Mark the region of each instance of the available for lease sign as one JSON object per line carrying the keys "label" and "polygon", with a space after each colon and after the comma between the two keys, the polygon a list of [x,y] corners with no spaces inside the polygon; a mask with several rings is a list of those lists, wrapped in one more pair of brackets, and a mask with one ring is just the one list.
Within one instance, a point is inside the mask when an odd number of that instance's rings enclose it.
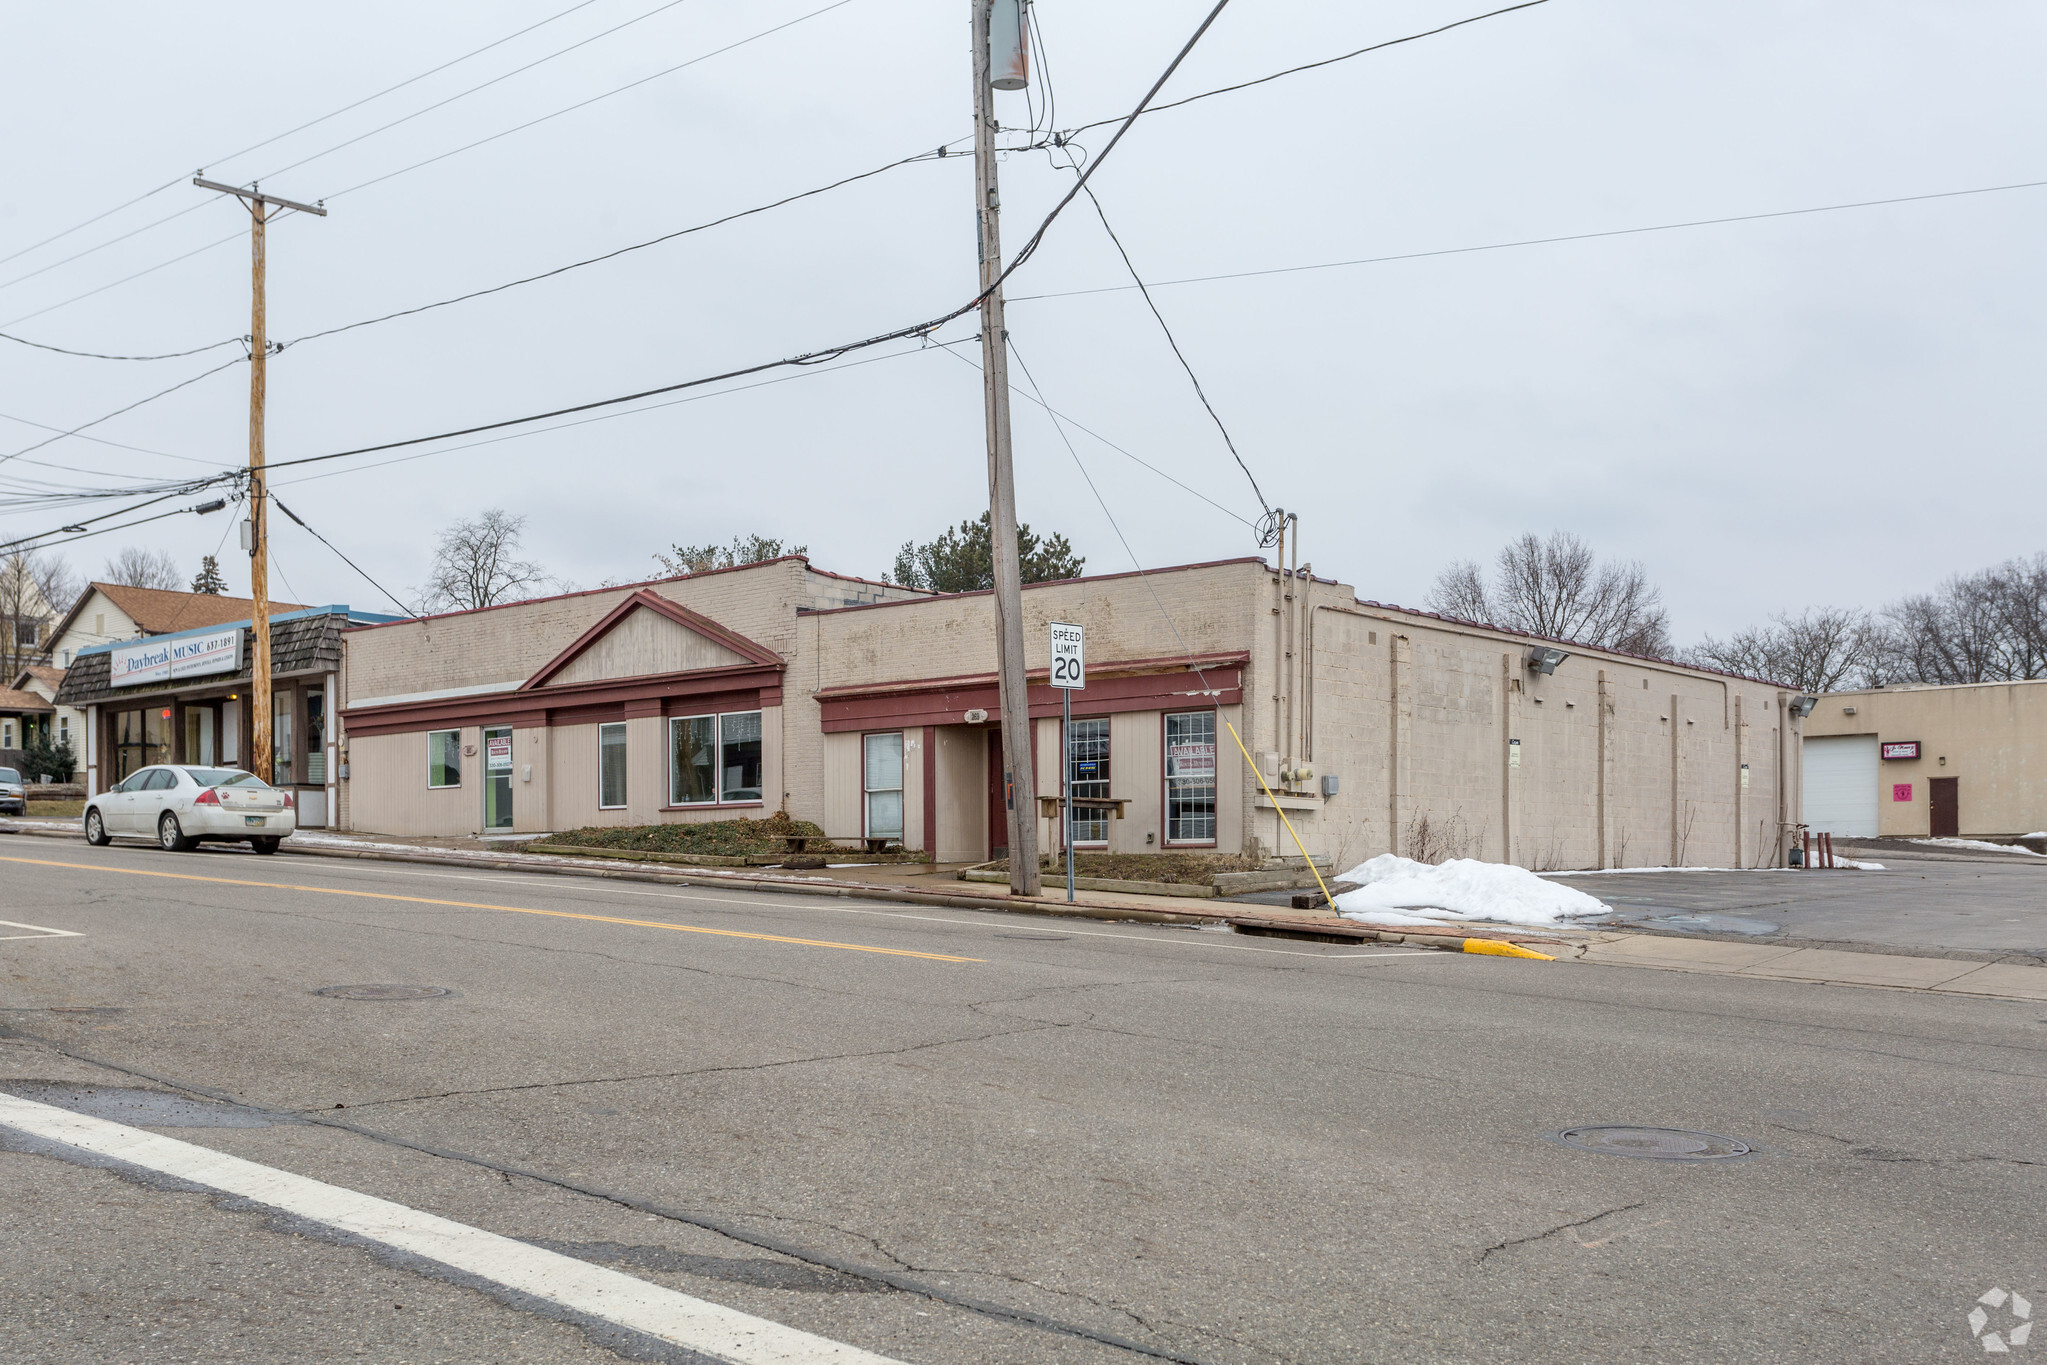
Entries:
{"label": "available for lease sign", "polygon": [[118,647],[111,652],[110,686],[120,687],[235,671],[239,665],[242,629],[238,627],[207,635],[171,640],[146,640]]}

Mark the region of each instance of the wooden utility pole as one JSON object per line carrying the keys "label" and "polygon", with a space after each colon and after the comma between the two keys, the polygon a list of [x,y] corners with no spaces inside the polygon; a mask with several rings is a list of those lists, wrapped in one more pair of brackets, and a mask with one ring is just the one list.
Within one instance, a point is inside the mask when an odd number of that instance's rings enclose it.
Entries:
{"label": "wooden utility pole", "polygon": [[992,81],[990,21],[992,3],[1014,4],[1016,0],[971,0],[976,179],[983,369],[986,412],[994,595],[997,623],[998,672],[1010,886],[1012,894],[1035,896],[1041,893],[1034,770],[1033,725],[1029,714],[1020,592],[1021,582],[1012,454],[1004,306],[999,281],[1002,271]]}
{"label": "wooden utility pole", "polygon": [[245,189],[194,177],[195,186],[238,196],[250,210],[252,226],[252,310],[248,496],[250,529],[252,619],[250,709],[248,770],[268,783],[273,777],[270,624],[267,585],[267,489],[265,479],[265,408],[267,375],[266,224],[279,210],[293,210],[325,217],[325,208],[260,194],[255,186]]}

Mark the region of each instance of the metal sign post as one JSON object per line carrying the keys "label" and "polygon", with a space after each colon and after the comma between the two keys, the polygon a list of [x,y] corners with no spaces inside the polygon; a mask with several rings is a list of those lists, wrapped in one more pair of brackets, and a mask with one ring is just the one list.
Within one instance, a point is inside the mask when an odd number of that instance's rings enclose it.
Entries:
{"label": "metal sign post", "polygon": [[1074,903],[1075,899],[1071,732],[1071,697],[1074,690],[1084,689],[1084,628],[1076,624],[1054,622],[1049,625],[1051,650],[1050,683],[1062,691],[1061,771],[1060,789],[1068,903]]}

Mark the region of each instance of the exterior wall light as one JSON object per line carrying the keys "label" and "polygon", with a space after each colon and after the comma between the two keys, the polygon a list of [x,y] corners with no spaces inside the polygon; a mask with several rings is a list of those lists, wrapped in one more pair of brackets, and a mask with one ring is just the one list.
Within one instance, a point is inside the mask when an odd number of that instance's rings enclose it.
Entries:
{"label": "exterior wall light", "polygon": [[1568,652],[1554,647],[1538,646],[1530,649],[1526,661],[1528,668],[1545,675],[1553,674],[1557,666],[1570,656]]}
{"label": "exterior wall light", "polygon": [[1793,699],[1789,705],[1789,710],[1792,715],[1802,719],[1810,716],[1817,704],[1818,697],[1810,695],[1802,695]]}

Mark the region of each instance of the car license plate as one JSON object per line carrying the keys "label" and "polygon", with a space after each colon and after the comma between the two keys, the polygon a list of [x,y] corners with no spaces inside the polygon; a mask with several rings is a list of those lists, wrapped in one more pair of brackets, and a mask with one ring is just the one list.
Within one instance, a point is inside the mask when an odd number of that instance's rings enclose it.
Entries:
{"label": "car license plate", "polygon": [[252,826],[262,826],[265,822],[265,817],[256,815],[245,816],[245,825]]}

